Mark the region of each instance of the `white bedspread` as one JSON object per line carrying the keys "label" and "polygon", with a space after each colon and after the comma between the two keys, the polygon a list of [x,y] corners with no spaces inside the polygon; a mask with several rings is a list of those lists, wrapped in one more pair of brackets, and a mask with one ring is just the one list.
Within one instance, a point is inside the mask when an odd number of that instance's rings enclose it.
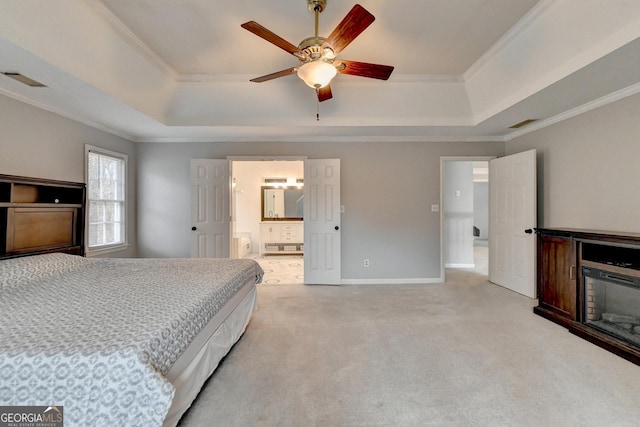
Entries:
{"label": "white bedspread", "polygon": [[161,426],[172,400],[174,388],[161,374],[166,373],[195,336],[240,287],[250,280],[261,281],[262,271],[254,260],[204,259],[89,259],[60,253],[0,261],[0,405],[64,405],[66,426]]}

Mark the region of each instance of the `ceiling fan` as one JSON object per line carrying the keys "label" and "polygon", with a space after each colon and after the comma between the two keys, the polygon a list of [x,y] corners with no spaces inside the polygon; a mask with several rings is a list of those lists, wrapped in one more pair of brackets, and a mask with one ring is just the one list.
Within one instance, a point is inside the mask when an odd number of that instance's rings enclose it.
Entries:
{"label": "ceiling fan", "polygon": [[316,90],[318,101],[321,102],[332,98],[330,83],[337,73],[387,80],[395,67],[391,66],[337,59],[337,55],[374,21],[375,17],[357,3],[327,38],[318,36],[318,16],[326,8],[326,0],[307,0],[309,11],[315,14],[315,35],[304,39],[297,47],[254,21],[249,21],[240,26],[293,55],[303,64],[249,80],[259,83],[296,73],[307,85]]}

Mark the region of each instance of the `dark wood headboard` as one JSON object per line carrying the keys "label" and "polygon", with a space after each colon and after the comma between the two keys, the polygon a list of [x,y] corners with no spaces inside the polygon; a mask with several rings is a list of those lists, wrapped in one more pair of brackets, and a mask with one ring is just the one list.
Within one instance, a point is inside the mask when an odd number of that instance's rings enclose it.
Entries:
{"label": "dark wood headboard", "polygon": [[84,183],[79,183],[5,175],[0,175],[0,258],[4,258],[54,252],[62,252],[84,256],[85,196],[86,192]]}

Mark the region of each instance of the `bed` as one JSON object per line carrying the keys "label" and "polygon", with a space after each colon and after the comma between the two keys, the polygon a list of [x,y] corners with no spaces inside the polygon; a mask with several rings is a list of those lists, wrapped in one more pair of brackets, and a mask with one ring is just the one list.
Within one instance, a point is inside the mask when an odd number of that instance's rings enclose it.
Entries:
{"label": "bed", "polygon": [[[55,239],[66,243],[53,243],[49,234],[44,252],[35,238],[20,239],[20,230],[11,226],[11,214],[0,214],[0,220],[5,221],[2,234],[9,241],[28,241],[37,255],[19,247],[19,256],[10,253],[7,245],[0,263],[0,406],[63,406],[65,426],[175,426],[197,395],[204,383],[245,330],[256,307],[256,284],[261,282],[263,272],[256,261],[248,259],[140,259],[88,258],[72,253],[79,242],[75,238]],[[81,236],[83,214],[78,214],[80,223],[69,223],[72,236]]]}
{"label": "bed", "polygon": [[261,279],[262,271],[253,260],[208,259],[89,259],[78,256],[58,253],[0,261],[0,401],[3,406],[52,405],[63,406],[67,425],[109,425],[146,426],[175,425],[220,360],[242,334],[256,305],[255,283]]}

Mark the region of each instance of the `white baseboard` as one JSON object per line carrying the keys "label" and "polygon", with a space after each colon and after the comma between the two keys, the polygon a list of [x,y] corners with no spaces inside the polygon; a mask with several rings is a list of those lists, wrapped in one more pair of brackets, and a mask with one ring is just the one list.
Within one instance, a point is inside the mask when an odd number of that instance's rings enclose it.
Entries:
{"label": "white baseboard", "polygon": [[341,282],[342,285],[377,285],[384,284],[382,285],[391,284],[395,285],[406,284],[430,284],[443,283],[443,278],[399,278],[397,279],[342,279]]}
{"label": "white baseboard", "polygon": [[445,266],[445,268],[475,268],[475,264],[459,264],[451,263],[453,264],[446,263]]}

